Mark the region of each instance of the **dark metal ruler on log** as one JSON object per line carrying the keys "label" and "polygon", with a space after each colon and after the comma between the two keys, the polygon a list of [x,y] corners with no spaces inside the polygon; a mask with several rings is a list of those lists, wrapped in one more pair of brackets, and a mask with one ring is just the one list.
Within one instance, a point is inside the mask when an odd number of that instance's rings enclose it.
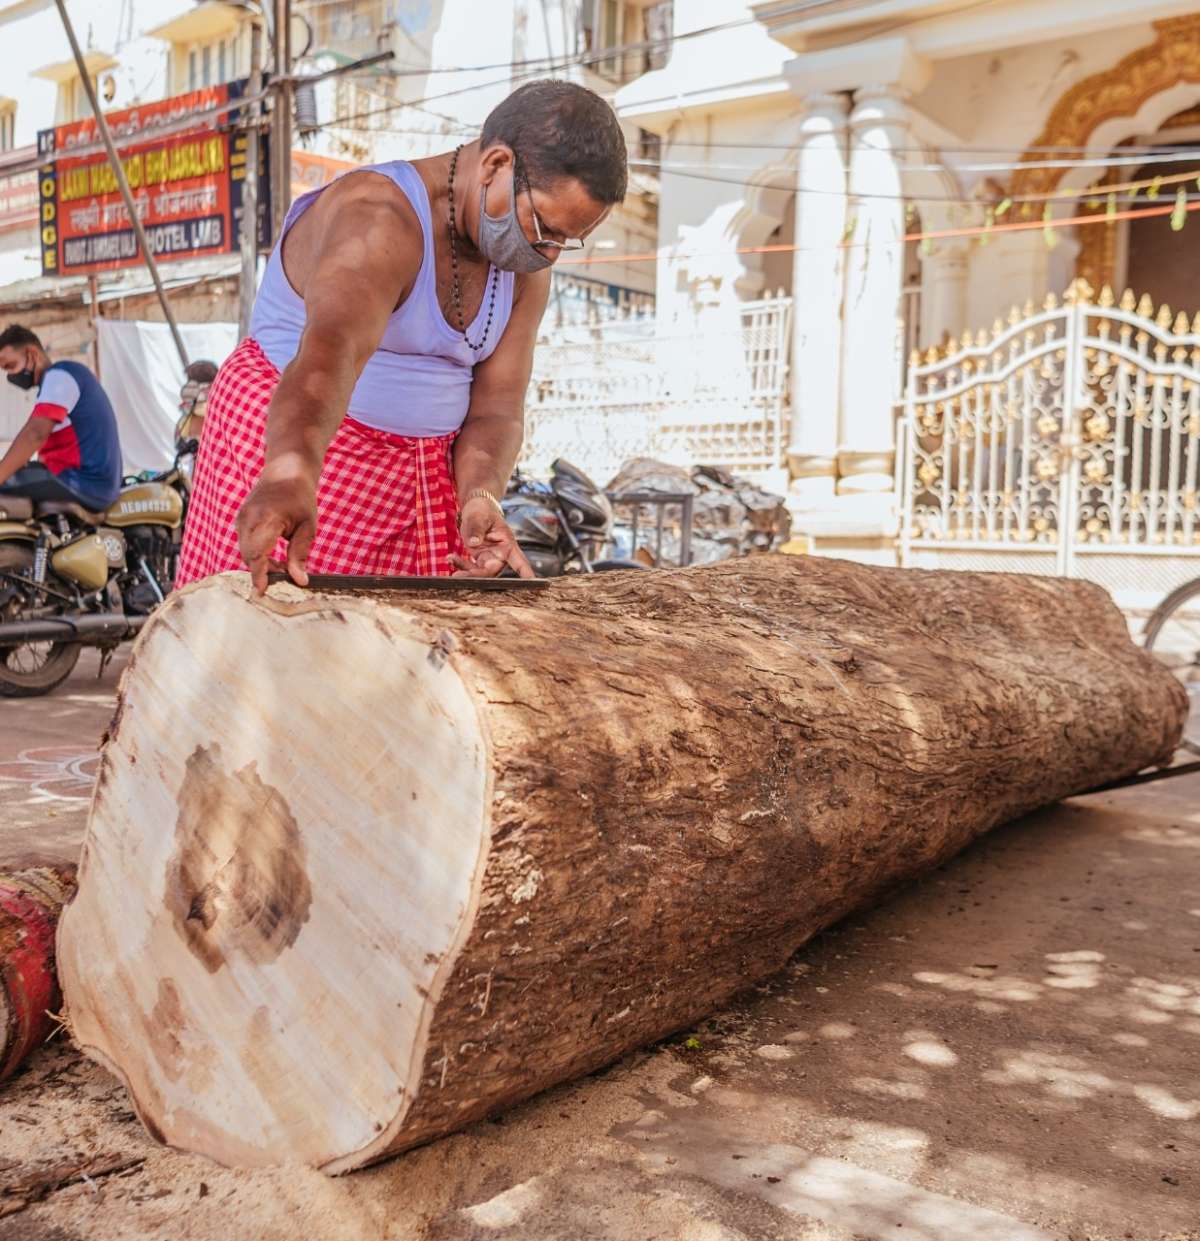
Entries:
{"label": "dark metal ruler on log", "polygon": [[[484,591],[537,590],[549,586],[549,579],[448,577],[404,575],[391,576],[376,575],[310,574],[307,589],[317,591],[394,591],[399,590]],[[285,572],[270,572],[267,583],[272,584],[292,581]]]}
{"label": "dark metal ruler on log", "polygon": [[1095,788],[1082,791],[1071,796],[1086,796],[1192,774],[1200,771],[1200,760],[1147,772],[1143,772]]}

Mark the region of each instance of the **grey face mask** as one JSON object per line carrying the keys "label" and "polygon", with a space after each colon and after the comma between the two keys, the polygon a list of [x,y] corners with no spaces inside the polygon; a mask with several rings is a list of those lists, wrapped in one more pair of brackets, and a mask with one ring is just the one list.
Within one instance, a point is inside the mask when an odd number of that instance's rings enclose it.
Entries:
{"label": "grey face mask", "polygon": [[539,252],[528,240],[518,218],[516,208],[516,185],[514,176],[510,192],[510,202],[507,212],[499,217],[488,216],[486,209],[486,186],[481,187],[480,196],[478,249],[497,269],[510,272],[528,274],[541,270],[551,265],[552,259]]}

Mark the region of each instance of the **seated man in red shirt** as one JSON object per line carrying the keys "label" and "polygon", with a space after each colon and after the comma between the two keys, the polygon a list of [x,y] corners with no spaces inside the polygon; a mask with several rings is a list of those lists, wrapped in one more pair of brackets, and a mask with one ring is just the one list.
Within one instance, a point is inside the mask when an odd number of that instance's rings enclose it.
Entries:
{"label": "seated man in red shirt", "polygon": [[0,333],[0,366],[10,383],[24,390],[38,388],[38,399],[27,422],[0,461],[0,495],[23,495],[35,501],[73,501],[94,512],[106,509],[117,499],[122,477],[121,458],[115,413],[96,376],[83,364],[71,361],[51,362],[39,338],[29,329],[15,323]]}

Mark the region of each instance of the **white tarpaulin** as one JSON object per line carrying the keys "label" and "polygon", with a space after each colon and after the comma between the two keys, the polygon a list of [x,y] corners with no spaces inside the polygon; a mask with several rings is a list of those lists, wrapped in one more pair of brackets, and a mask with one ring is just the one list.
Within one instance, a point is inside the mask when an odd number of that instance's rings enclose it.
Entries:
{"label": "white tarpaulin", "polygon": [[35,394],[31,392],[24,392],[0,379],[0,450],[10,442],[27,420],[35,402]]}
{"label": "white tarpaulin", "polygon": [[[115,409],[126,473],[166,467],[174,457],[173,432],[180,414],[179,399],[185,376],[169,328],[165,323],[101,319],[97,321],[101,381]],[[231,323],[179,324],[190,361],[210,360],[219,366],[237,344],[237,325]]]}

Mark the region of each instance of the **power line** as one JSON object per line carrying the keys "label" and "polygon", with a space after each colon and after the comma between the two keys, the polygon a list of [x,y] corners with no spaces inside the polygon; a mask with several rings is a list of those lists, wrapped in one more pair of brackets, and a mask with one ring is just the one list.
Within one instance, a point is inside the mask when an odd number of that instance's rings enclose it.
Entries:
{"label": "power line", "polygon": [[[565,68],[619,58],[625,50],[662,48],[687,39],[758,23],[756,18],[748,18],[672,35],[638,44],[630,44],[563,60],[556,68]],[[400,100],[375,109],[325,122],[319,127],[347,127],[347,122],[471,92],[518,82],[541,76],[547,71],[547,61],[528,61],[541,67],[530,72],[463,87],[419,100]],[[876,39],[879,35],[921,24],[931,19],[925,16],[900,19],[886,26],[872,29],[870,34],[845,41],[837,46],[842,49]],[[1000,0],[973,0],[959,8],[961,12],[988,6]],[[819,8],[836,0],[814,0],[807,8]],[[490,67],[496,68],[516,66],[521,62],[503,62]],[[459,73],[477,70],[445,70]]]}
{"label": "power line", "polygon": [[[887,148],[895,152],[928,154],[932,151],[969,154],[1037,153],[1086,152],[1091,149],[1084,146],[1058,145],[1001,147],[984,145],[906,145],[898,144]],[[689,140],[672,138],[665,144],[672,146],[743,150],[795,150],[800,145],[798,141],[779,143],[747,141]],[[1174,151],[1193,152],[1197,149],[1194,144],[1155,143],[1147,145],[1122,145],[1114,149],[1124,153],[1134,154],[1144,152],[1155,154]],[[1043,161],[1023,161],[1022,166],[1042,166]]]}
{"label": "power line", "polygon": [[[904,163],[903,170],[907,172],[925,171],[958,173],[971,171],[1018,172],[1035,167],[1065,169],[1083,168],[1140,167],[1177,162],[1187,158],[1200,158],[1200,146],[1179,144],[1137,148],[1119,147],[1120,154],[1072,159],[1031,161],[1027,160],[990,164]],[[700,142],[670,142],[669,147],[684,146],[730,150],[779,150],[795,154],[800,148],[798,143],[779,144]],[[413,111],[422,112],[453,125],[461,132],[478,132],[479,126],[416,103],[405,105]],[[675,163],[670,165],[672,171],[686,168],[760,172],[761,165],[719,164],[708,163],[688,165]],[[890,146],[886,148],[864,144],[858,149],[881,153],[931,153],[929,147]],[[367,133],[411,134],[427,132],[387,126],[376,126],[361,131]],[[942,153],[961,148],[937,147],[936,152]],[[1063,191],[1064,195],[1086,191]],[[640,161],[648,165],[655,161]]]}
{"label": "power line", "polygon": [[[434,75],[488,72],[501,69],[536,69],[541,72],[616,59],[639,52],[652,52],[682,41],[739,28],[758,24],[757,19],[749,17],[651,39],[633,41],[583,53],[562,54],[469,66],[445,66],[392,71],[392,77],[421,77]],[[326,3],[341,3],[343,0],[325,0]],[[306,8],[319,7],[316,0]],[[989,3],[994,0],[980,0]]]}
{"label": "power line", "polygon": [[[1082,168],[1138,167],[1177,162],[1187,158],[1200,157],[1200,146],[1179,147],[1168,152],[1159,151],[1145,155],[1111,155],[1072,160],[1019,161],[985,164],[903,163],[903,171],[964,172],[1011,172],[1039,168],[1069,169]],[[878,154],[901,154],[906,148],[876,146],[864,144],[854,149]],[[748,169],[757,172],[757,166],[706,163],[689,166],[730,170]],[[795,151],[800,149],[798,144],[780,149]],[[677,163],[674,167],[688,167]]]}
{"label": "power line", "polygon": [[[796,186],[772,186],[745,179],[720,176],[698,170],[705,167],[740,172],[740,166],[666,164],[659,161],[634,159],[628,161],[630,168],[707,182],[745,187],[756,184],[761,188],[786,193],[852,197],[862,199],[931,203],[939,202],[994,210],[998,204],[973,197],[911,193],[892,194],[859,192],[851,195],[847,190]],[[1129,190],[1152,188],[1156,185],[1164,187],[1200,179],[1200,166],[1187,172],[1109,186],[1097,186],[1040,194],[1013,196],[1009,203],[1019,206],[1026,203],[1067,202],[1082,199],[1111,199]],[[479,128],[417,106],[416,111],[421,111],[457,126],[458,133],[439,132],[433,129],[386,127],[361,132],[417,137],[431,141],[464,136],[476,132]],[[1137,202],[1136,194],[1133,198],[1116,197],[1117,202]],[[1187,153],[1200,158],[1200,150],[1193,149]]]}
{"label": "power line", "polygon": [[[828,253],[832,250],[852,250],[875,246],[894,246],[917,242],[988,236],[1001,233],[1041,230],[1048,234],[1056,229],[1116,221],[1165,216],[1179,211],[1178,205],[1164,205],[1104,214],[1075,216],[1058,220],[1027,221],[962,228],[909,232],[891,239],[855,240],[850,237],[832,246],[801,246],[790,243],[767,244],[714,251],[676,251],[635,253],[620,255],[593,255],[557,259],[556,267],[652,261],[677,261],[708,257],[723,257],[730,254],[807,253]],[[1185,213],[1200,211],[1200,197],[1184,206]]]}
{"label": "power line", "polygon": [[[970,197],[909,193],[896,194],[855,192],[845,189],[762,184],[749,180],[719,176],[699,171],[690,171],[677,165],[668,165],[646,160],[630,160],[628,165],[687,179],[745,187],[755,185],[762,189],[781,193],[825,195],[853,198],[919,202],[940,202],[973,206],[983,209],[994,209],[998,204]],[[1083,199],[1109,199],[1126,191],[1176,185],[1195,180],[1200,184],[1200,166],[1187,172],[1145,179],[1116,185],[1012,197],[1007,200],[1010,206],[1030,203],[1068,202]]]}

